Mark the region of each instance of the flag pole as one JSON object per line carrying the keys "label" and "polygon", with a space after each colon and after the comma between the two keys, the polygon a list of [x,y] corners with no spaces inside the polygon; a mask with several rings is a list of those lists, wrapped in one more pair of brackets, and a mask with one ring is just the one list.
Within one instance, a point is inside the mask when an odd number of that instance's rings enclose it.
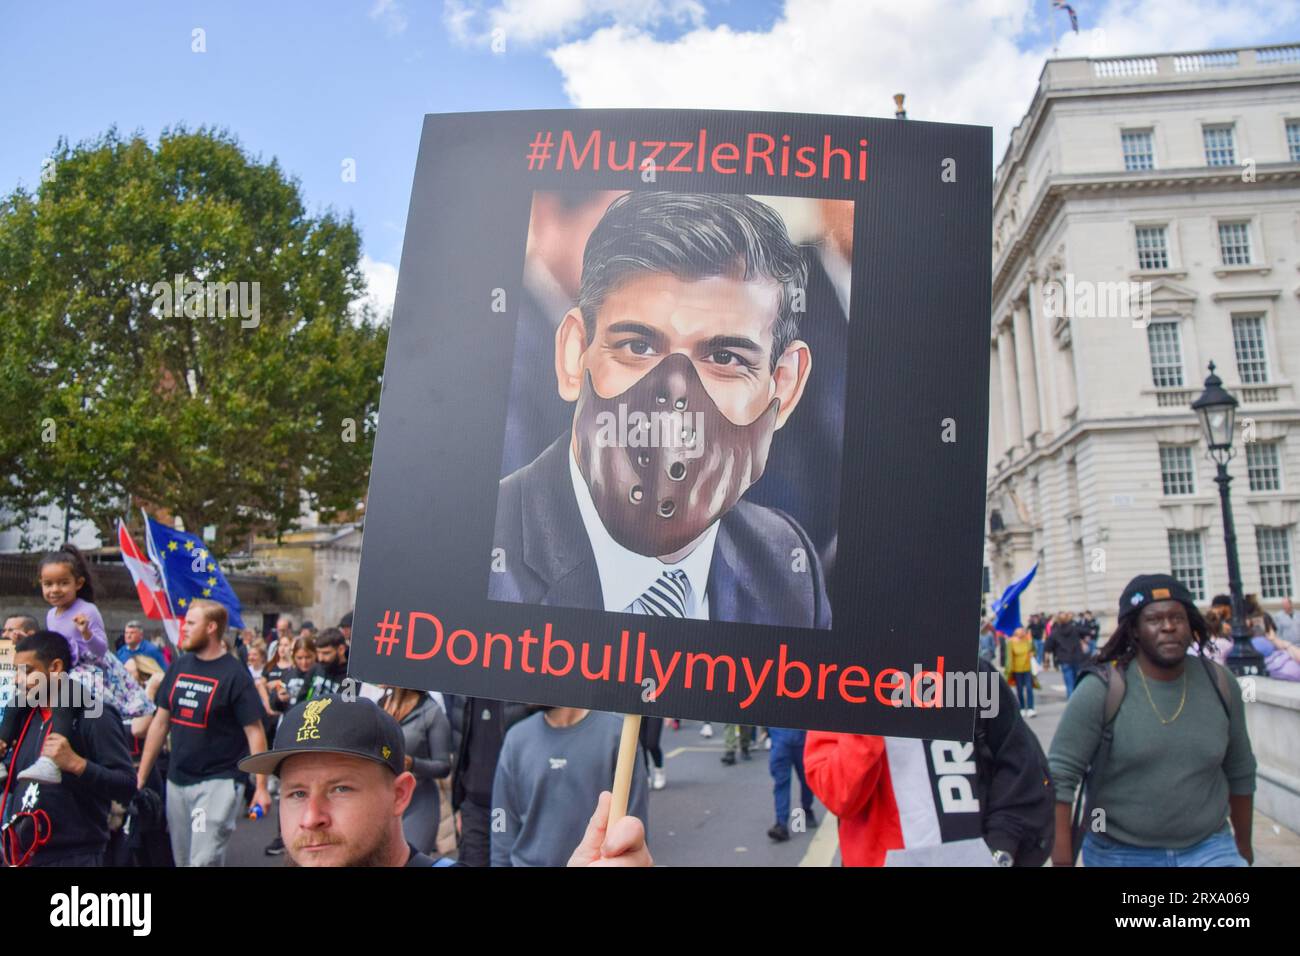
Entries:
{"label": "flag pole", "polygon": [[614,779],[609,817],[607,826],[611,826],[618,820],[627,815],[631,784],[633,779],[641,718],[640,714],[624,714]]}
{"label": "flag pole", "polygon": [[[175,619],[175,607],[169,594],[166,574],[161,561],[157,555],[157,550],[152,536],[147,512],[141,507],[142,516],[144,520],[144,535],[146,543],[146,553],[155,566],[163,588],[163,593],[168,605],[168,612]],[[178,642],[173,641],[167,629],[166,617],[164,620],[163,632],[173,651],[180,652]]]}

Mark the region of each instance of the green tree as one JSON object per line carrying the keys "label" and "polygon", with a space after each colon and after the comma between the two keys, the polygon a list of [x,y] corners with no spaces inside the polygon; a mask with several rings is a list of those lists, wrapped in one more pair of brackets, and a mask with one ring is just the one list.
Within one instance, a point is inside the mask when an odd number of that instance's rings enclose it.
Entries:
{"label": "green tree", "polygon": [[[227,132],[164,130],[155,148],[138,135],[123,139],[115,130],[74,148],[61,140],[35,194],[20,188],[0,201],[0,506],[22,515],[43,504],[64,502],[108,533],[119,515],[137,503],[179,514],[192,532],[215,525],[219,553],[256,532],[286,532],[307,503],[328,518],[356,507],[366,489],[387,336],[386,321],[353,304],[364,293],[359,235],[349,216],[306,214],[298,182],[278,167],[249,156]],[[171,289],[180,276],[181,311]]]}

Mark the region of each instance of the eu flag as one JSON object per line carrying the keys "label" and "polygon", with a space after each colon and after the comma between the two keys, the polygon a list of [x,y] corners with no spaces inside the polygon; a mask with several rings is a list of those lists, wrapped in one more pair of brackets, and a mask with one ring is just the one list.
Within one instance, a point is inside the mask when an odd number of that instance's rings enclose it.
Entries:
{"label": "eu flag", "polygon": [[994,628],[1000,633],[1009,635],[1022,626],[1019,604],[1019,597],[1035,576],[1037,568],[1037,562],[1027,574],[1007,587],[999,598],[994,601],[992,608],[995,618]]}
{"label": "eu flag", "polygon": [[151,549],[161,567],[166,593],[177,615],[183,617],[194,599],[210,599],[224,606],[228,610],[230,627],[243,628],[242,605],[200,538],[194,535],[172,529],[146,516],[146,531],[151,543]]}

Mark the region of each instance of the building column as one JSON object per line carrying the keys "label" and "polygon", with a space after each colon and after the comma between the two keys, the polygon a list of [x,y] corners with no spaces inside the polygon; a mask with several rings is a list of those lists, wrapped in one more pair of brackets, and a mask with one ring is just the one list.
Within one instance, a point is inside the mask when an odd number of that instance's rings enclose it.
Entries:
{"label": "building column", "polygon": [[1000,369],[998,358],[998,350],[996,342],[990,342],[989,413],[988,425],[989,435],[989,462],[990,466],[1000,460],[1007,448],[1003,426],[1002,399]]}
{"label": "building column", "polygon": [[1016,372],[1013,338],[1009,324],[1000,328],[998,346],[1003,412],[1004,437],[1008,449],[1015,449],[1023,443],[1021,416],[1017,395]]}
{"label": "building column", "polygon": [[1030,278],[1028,295],[1029,323],[1032,334],[1036,367],[1039,371],[1040,427],[1044,432],[1053,433],[1058,430],[1060,423],[1060,411],[1058,401],[1056,377],[1051,359],[1053,342],[1051,325],[1052,319],[1043,308],[1043,283],[1041,279]]}
{"label": "building column", "polygon": [[1032,339],[1027,311],[1022,303],[1016,301],[1012,311],[1014,330],[1015,354],[1018,390],[1024,436],[1026,440],[1040,432],[1039,400]]}
{"label": "building column", "polygon": [[1056,355],[1056,366],[1058,370],[1058,378],[1061,388],[1061,411],[1062,417],[1072,410],[1077,410],[1078,403],[1077,392],[1073,363],[1073,347],[1057,348]]}

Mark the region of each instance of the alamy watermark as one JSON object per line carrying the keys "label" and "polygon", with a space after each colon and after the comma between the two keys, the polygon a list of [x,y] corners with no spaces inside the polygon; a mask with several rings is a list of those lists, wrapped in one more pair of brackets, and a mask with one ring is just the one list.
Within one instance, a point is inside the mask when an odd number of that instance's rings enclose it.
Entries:
{"label": "alamy watermark", "polygon": [[617,412],[601,411],[596,415],[597,433],[594,439],[598,447],[683,449],[685,459],[699,458],[704,452],[704,413],[676,410],[655,411],[647,413],[638,410],[629,412],[625,404],[619,403]]}
{"label": "alamy watermark", "polygon": [[978,708],[980,718],[996,718],[1000,709],[1000,675],[992,670],[963,671],[951,670],[927,670],[920,664],[914,664],[911,680],[904,672],[899,672],[900,680],[894,681],[888,692],[889,705],[896,707],[916,707],[924,709],[933,707]]}
{"label": "alamy watermark", "polygon": [[256,328],[260,323],[260,282],[202,282],[195,280],[186,281],[184,274],[176,274],[171,281],[159,281],[152,286],[150,293],[155,297],[152,306],[153,311],[163,317],[213,318],[240,317],[242,328]]}
{"label": "alamy watermark", "polygon": [[1044,310],[1048,317],[1055,319],[1067,316],[1082,319],[1130,319],[1134,328],[1145,329],[1150,322],[1151,312],[1151,283],[1147,281],[1107,281],[1075,280],[1073,274],[1066,274],[1064,280],[1052,279],[1045,282],[1042,290]]}
{"label": "alamy watermark", "polygon": [[18,665],[15,669],[13,689],[13,697],[18,706],[30,708],[69,708],[75,711],[84,711],[89,718],[98,718],[103,712],[104,687],[102,675],[97,674],[82,674],[75,678],[65,672],[60,672],[60,676],[46,674],[38,670],[30,670],[24,665]]}

